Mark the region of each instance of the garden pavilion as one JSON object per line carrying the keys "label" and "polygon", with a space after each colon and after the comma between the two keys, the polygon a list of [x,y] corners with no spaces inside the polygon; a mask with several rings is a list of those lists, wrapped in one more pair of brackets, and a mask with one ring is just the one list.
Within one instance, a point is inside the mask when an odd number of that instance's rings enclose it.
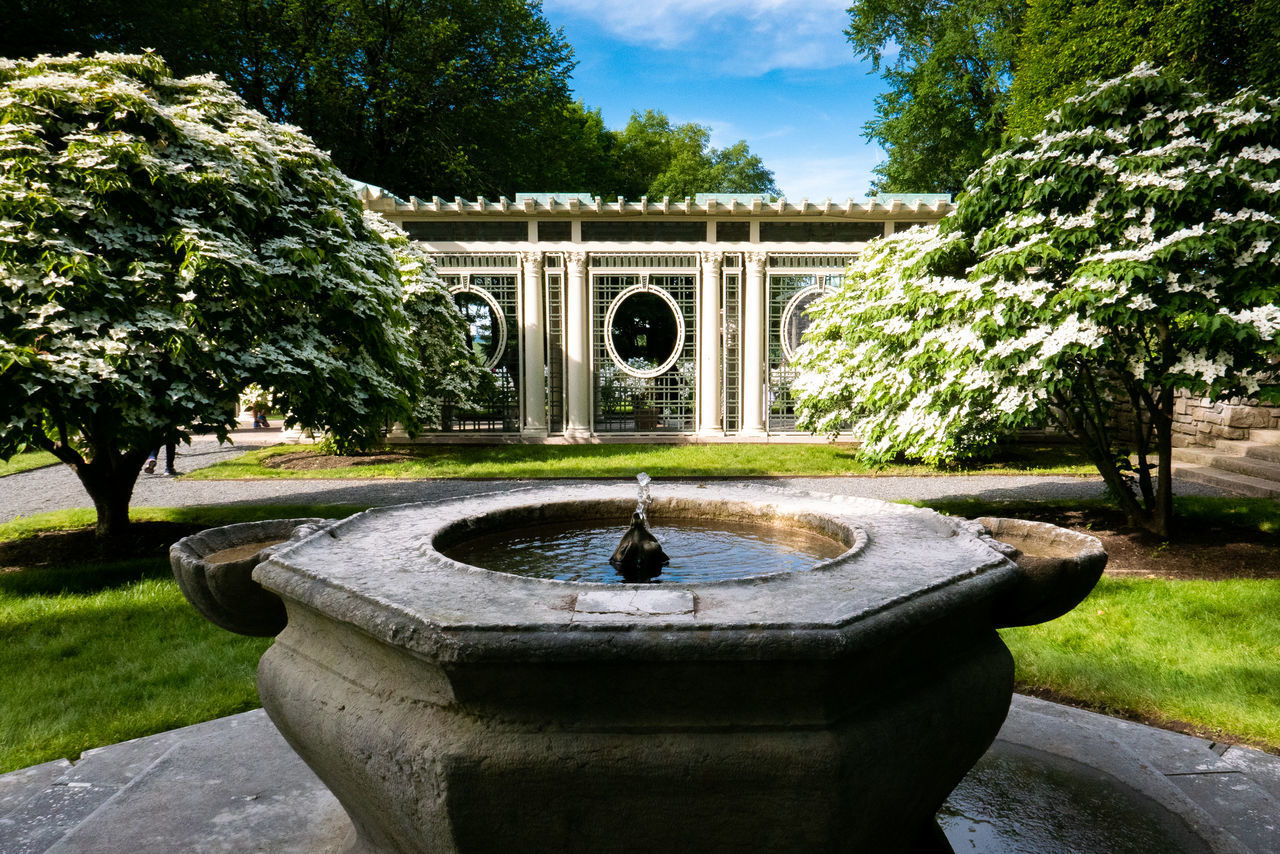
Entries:
{"label": "garden pavilion", "polygon": [[859,202],[770,201],[761,195],[703,194],[681,200],[611,200],[575,193],[519,193],[514,200],[401,200],[369,185],[359,189],[363,205],[401,226],[432,258],[468,323],[470,343],[498,378],[498,393],[477,407],[446,406],[442,425],[421,440],[607,441],[641,438],[648,441],[800,440],[789,390],[795,374],[789,363],[809,320],[804,310],[820,295],[837,287],[846,266],[872,240],[919,224],[936,222],[954,209],[948,194],[880,194]]}

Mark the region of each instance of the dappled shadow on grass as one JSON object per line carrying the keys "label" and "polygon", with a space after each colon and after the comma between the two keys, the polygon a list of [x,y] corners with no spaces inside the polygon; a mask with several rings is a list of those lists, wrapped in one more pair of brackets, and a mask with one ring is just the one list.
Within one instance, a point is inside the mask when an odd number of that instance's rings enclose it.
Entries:
{"label": "dappled shadow on grass", "polygon": [[30,537],[0,542],[0,592],[22,595],[69,593],[92,593],[146,578],[166,577],[169,573],[168,550],[172,543],[205,527],[195,523],[160,522],[136,522],[129,526],[128,535],[104,545],[96,540],[92,528],[42,532]]}

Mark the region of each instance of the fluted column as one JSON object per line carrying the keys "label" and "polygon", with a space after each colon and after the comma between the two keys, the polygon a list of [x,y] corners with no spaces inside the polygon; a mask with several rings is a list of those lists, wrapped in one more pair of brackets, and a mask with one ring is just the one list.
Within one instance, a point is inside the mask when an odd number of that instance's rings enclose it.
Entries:
{"label": "fluted column", "polygon": [[545,331],[543,321],[542,256],[537,252],[526,252],[521,255],[523,277],[522,310],[523,351],[522,356],[523,367],[521,389],[523,404],[523,420],[521,434],[544,438],[547,434],[546,402],[544,377],[545,369]]}
{"label": "fluted column", "polygon": [[569,252],[566,257],[566,360],[565,373],[566,437],[585,437],[591,434],[592,398],[590,363],[590,311],[586,254],[582,252]]}
{"label": "fluted column", "polygon": [[765,361],[765,273],[766,253],[758,251],[746,253],[742,340],[743,365],[742,418],[742,434],[761,434],[765,433],[764,408]]}
{"label": "fluted column", "polygon": [[710,434],[720,434],[722,424],[720,398],[722,352],[720,330],[720,306],[722,257],[720,253],[706,252],[701,257],[702,278],[698,313],[699,319],[698,352],[699,388],[699,432]]}

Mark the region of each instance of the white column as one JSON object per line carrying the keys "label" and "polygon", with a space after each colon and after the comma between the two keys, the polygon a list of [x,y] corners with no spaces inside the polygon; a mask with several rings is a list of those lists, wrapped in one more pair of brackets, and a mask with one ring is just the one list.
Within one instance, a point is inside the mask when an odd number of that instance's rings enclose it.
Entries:
{"label": "white column", "polygon": [[766,253],[758,251],[746,252],[746,263],[743,313],[742,344],[743,363],[742,368],[743,381],[742,396],[742,434],[759,434],[765,433],[764,408],[765,359],[765,271]]}
{"label": "white column", "polygon": [[583,438],[591,435],[592,394],[590,364],[590,326],[588,281],[585,252],[569,252],[566,257],[567,266],[566,285],[566,330],[565,402],[566,418],[565,436],[569,438]]}
{"label": "white column", "polygon": [[543,321],[542,256],[538,252],[522,253],[523,290],[522,309],[523,350],[522,357],[523,366],[521,388],[523,399],[524,421],[520,430],[523,435],[542,437],[547,436],[547,425],[544,375],[545,369],[545,331]]}
{"label": "white column", "polygon": [[698,366],[699,374],[699,432],[707,434],[718,434],[722,432],[720,388],[722,351],[720,329],[720,305],[722,256],[718,253],[708,252],[701,255],[702,282],[699,304]]}

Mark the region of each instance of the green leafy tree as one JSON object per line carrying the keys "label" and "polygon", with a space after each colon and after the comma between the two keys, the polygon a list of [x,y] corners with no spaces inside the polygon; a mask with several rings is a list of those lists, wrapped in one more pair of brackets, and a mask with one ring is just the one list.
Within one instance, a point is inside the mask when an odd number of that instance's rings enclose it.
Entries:
{"label": "green leafy tree", "polygon": [[757,156],[751,154],[745,140],[720,151],[710,147],[710,129],[693,123],[674,126],[662,111],[647,110],[634,113],[625,128],[619,133],[618,158],[621,175],[617,194],[636,199],[640,196],[682,198],[702,192],[728,192],[778,194],[772,173]]}
{"label": "green leafy tree", "polygon": [[198,430],[227,437],[238,392],[253,381],[273,390],[290,423],[326,430],[355,442],[374,440],[387,419],[404,413],[417,387],[396,261],[386,243],[367,226],[350,184],[327,157],[296,129],[272,124],[213,77],[176,79],[157,56],[103,55],[0,62],[0,458],[32,446],[48,450],[74,469],[97,507],[99,537],[112,538],[126,529],[131,492],[148,449]]}
{"label": "green leafy tree", "polygon": [[860,57],[870,60],[889,87],[887,92],[876,99],[876,118],[866,123],[864,136],[887,150],[887,160],[875,168],[874,190],[890,192],[959,192],[968,174],[982,163],[987,153],[998,148],[1005,125],[1004,111],[1013,74],[1017,40],[1027,0],[857,0],[849,9],[851,23],[845,34]]}
{"label": "green leafy tree", "polygon": [[1017,72],[1009,92],[1008,120],[1010,131],[1026,134],[1040,130],[1044,116],[1065,96],[1074,93],[1083,81],[1118,76],[1142,60],[1165,67],[1169,72],[1196,79],[1211,95],[1226,96],[1248,85],[1276,94],[1280,88],[1280,0],[1029,0],[1016,58]]}
{"label": "green leafy tree", "polygon": [[0,56],[31,57],[41,53],[156,50],[179,75],[217,73],[253,107],[275,121],[299,125],[348,174],[408,197],[411,193],[492,197],[548,184],[576,163],[581,151],[572,145],[576,123],[567,81],[574,65],[571,46],[546,21],[534,0],[136,0],[12,0],[0,10]]}
{"label": "green leafy tree", "polygon": [[917,229],[876,244],[857,261],[839,292],[820,303],[797,363],[803,374],[794,387],[802,425],[829,433],[850,422],[871,460],[902,453],[935,461],[970,455],[1002,434],[1049,418],[1082,445],[1134,525],[1167,537],[1172,531],[1171,450],[1175,392],[1183,388],[1204,396],[1280,397],[1275,364],[1280,344],[1280,101],[1247,89],[1225,100],[1211,99],[1180,78],[1142,65],[1123,77],[1088,86],[1047,118],[1045,131],[993,155],[971,178],[954,214],[935,227]]}

